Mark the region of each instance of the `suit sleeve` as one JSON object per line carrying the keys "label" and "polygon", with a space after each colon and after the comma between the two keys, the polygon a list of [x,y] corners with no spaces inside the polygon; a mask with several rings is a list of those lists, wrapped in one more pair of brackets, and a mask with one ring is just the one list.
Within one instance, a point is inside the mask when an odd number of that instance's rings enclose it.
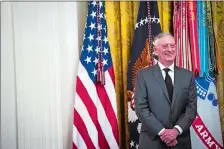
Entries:
{"label": "suit sleeve", "polygon": [[188,103],[186,107],[185,113],[182,114],[176,124],[177,125],[179,125],[183,131],[184,132],[188,130],[189,130],[189,129],[193,122],[196,117],[197,113],[197,92],[196,88],[195,81],[193,74],[192,75],[191,82],[190,84],[188,98]]}
{"label": "suit sleeve", "polygon": [[151,136],[156,137],[159,133],[164,127],[154,115],[151,111],[148,105],[147,92],[145,82],[143,78],[139,72],[138,72],[136,77],[135,88],[134,100],[136,113],[139,119],[142,123],[143,124],[147,127],[148,131]]}

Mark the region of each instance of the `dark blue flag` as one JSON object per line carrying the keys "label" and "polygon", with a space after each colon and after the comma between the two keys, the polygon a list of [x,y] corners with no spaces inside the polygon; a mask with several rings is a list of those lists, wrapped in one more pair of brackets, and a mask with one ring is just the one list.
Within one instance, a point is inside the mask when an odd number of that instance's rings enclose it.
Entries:
{"label": "dark blue flag", "polygon": [[135,26],[135,30],[133,43],[132,44],[130,60],[128,65],[127,82],[127,87],[129,100],[128,107],[128,117],[129,133],[130,137],[129,148],[133,149],[138,147],[139,138],[139,134],[141,126],[141,124],[136,115],[134,109],[134,102],[133,97],[135,82],[136,72],[140,69],[141,69],[150,65],[152,65],[152,59],[153,51],[152,42],[154,37],[161,32],[160,22],[158,9],[157,2],[155,1],[141,1],[140,4],[138,12],[137,22]]}

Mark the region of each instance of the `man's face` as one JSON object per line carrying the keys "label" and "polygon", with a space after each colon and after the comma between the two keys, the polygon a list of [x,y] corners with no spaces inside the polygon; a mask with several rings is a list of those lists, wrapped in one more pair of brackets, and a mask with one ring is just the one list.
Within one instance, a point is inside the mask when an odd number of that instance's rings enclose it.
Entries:
{"label": "man's face", "polygon": [[155,48],[155,53],[158,57],[158,59],[161,63],[165,64],[169,64],[174,62],[176,55],[176,47],[175,40],[172,36],[168,35],[167,36],[163,36],[165,37],[160,38]]}

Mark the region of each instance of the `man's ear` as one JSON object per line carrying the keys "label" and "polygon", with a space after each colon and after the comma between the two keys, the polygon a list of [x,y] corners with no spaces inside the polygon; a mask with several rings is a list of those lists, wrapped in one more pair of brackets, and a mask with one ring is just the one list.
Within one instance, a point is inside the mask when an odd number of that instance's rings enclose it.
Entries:
{"label": "man's ear", "polygon": [[157,50],[155,46],[153,48],[154,53],[153,51],[154,55],[158,56]]}

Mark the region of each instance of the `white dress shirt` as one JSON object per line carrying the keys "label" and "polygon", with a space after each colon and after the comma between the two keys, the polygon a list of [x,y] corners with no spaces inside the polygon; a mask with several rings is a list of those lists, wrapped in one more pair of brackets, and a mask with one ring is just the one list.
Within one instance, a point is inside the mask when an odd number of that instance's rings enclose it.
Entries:
{"label": "white dress shirt", "polygon": [[[171,69],[170,70],[168,73],[172,80],[172,84],[174,85],[174,63],[168,67],[167,68]],[[165,66],[158,61],[158,64],[162,72],[162,74],[165,81],[166,72],[162,69],[166,68]]]}
{"label": "white dress shirt", "polygon": [[[166,67],[158,61],[158,64],[161,70],[162,74],[162,75],[165,81],[166,72],[162,69],[167,68],[171,69],[170,70],[168,73],[170,76],[172,80],[172,84],[174,85],[174,63],[168,67]],[[179,131],[179,135],[181,135],[183,131],[181,127],[178,125],[173,126]],[[160,135],[165,129],[164,127],[158,134],[160,137]]]}

